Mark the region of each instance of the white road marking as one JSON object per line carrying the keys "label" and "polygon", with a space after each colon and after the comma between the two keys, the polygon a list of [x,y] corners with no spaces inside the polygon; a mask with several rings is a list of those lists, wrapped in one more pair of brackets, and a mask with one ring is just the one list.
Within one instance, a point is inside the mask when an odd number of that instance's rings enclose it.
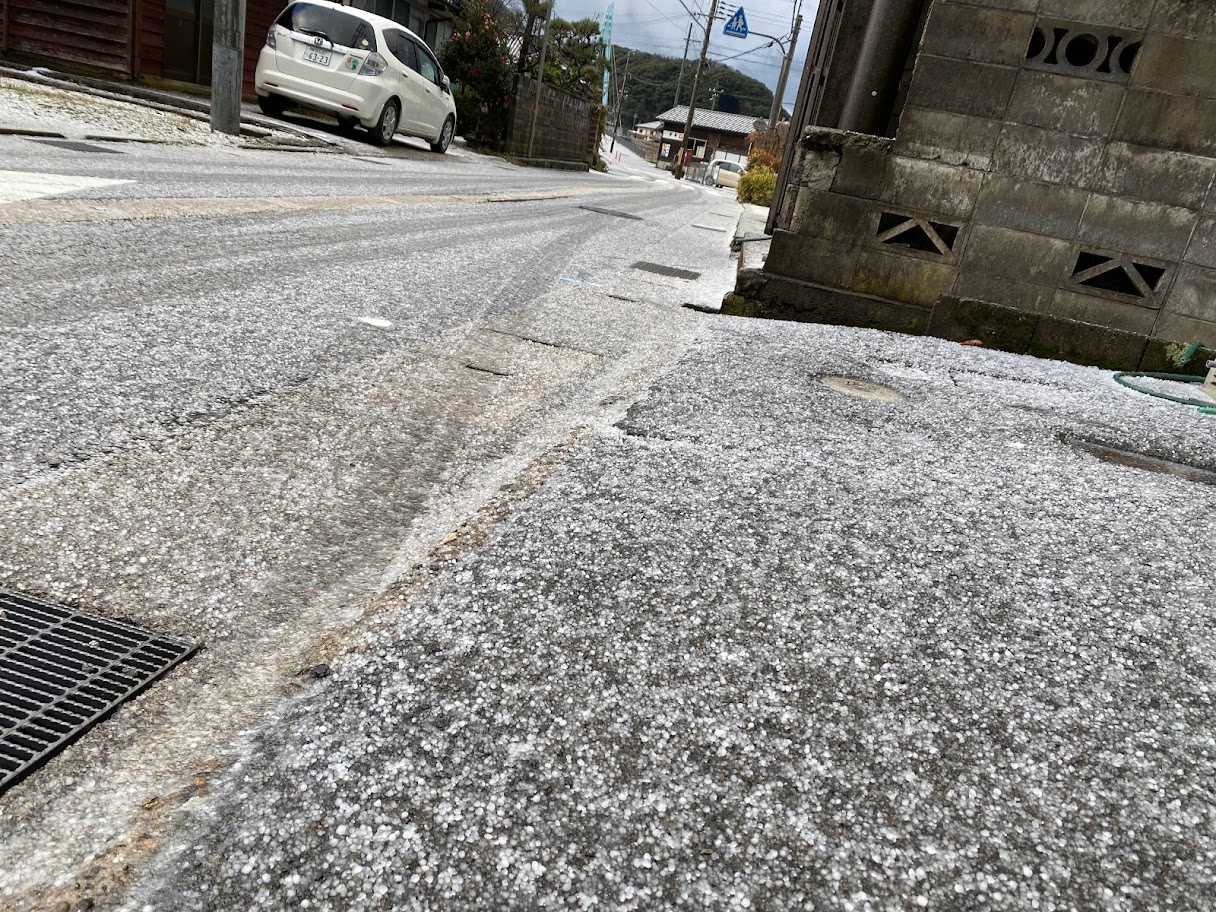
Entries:
{"label": "white road marking", "polygon": [[0,205],[18,201],[36,199],[66,193],[134,182],[129,180],[107,179],[78,176],[0,170]]}

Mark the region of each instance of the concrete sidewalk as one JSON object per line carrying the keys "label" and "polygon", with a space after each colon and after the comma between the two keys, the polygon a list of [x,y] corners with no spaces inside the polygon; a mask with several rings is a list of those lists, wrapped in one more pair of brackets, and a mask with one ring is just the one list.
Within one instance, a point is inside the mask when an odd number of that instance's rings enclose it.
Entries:
{"label": "concrete sidewalk", "polygon": [[[202,142],[209,139],[226,141],[230,138],[209,132],[210,98],[175,90],[59,72],[40,67],[19,67],[0,64],[0,79],[9,81],[7,89],[11,97],[17,93],[29,97],[0,99],[0,131],[25,135],[57,136],[61,138],[161,142]],[[322,133],[262,115],[255,106],[245,104],[241,114],[241,137],[262,147],[316,151],[336,151],[343,143]],[[174,123],[173,119],[182,119],[187,123]]]}
{"label": "concrete sidewalk", "polygon": [[[1216,725],[1210,523],[1216,509],[1214,419],[1127,390],[1102,371],[876,331],[707,317],[699,344],[616,425],[536,470],[539,488],[482,542],[440,554],[430,587],[391,594],[376,629],[245,748],[245,761],[182,814],[171,843],[125,909],[1009,909],[1207,909],[1216,890]],[[1120,449],[1158,457],[1181,476],[1130,467]]]}

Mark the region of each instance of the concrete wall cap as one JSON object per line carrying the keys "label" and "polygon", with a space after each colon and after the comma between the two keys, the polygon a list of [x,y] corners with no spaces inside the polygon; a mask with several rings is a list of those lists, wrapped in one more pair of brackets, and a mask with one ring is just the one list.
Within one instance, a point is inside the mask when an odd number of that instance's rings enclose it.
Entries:
{"label": "concrete wall cap", "polygon": [[895,139],[891,138],[852,132],[826,127],[812,125],[805,128],[801,143],[810,147],[843,152],[845,149],[869,151],[884,153],[889,152],[893,147]]}

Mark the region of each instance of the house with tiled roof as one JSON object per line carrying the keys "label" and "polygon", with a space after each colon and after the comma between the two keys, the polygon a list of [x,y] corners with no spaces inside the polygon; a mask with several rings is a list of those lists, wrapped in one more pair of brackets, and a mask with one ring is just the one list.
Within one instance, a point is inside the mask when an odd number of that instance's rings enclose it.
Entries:
{"label": "house with tiled roof", "polygon": [[634,129],[639,138],[648,141],[658,141],[659,138],[664,128],[663,122],[659,120],[655,120],[637,125]]}
{"label": "house with tiled roof", "polygon": [[[750,115],[742,115],[698,108],[695,112],[690,138],[693,162],[708,162],[720,157],[740,158],[746,156],[749,149],[748,135],[764,122]],[[659,155],[659,166],[670,168],[681,143],[688,116],[688,105],[679,105],[661,113],[657,118],[663,125]]]}

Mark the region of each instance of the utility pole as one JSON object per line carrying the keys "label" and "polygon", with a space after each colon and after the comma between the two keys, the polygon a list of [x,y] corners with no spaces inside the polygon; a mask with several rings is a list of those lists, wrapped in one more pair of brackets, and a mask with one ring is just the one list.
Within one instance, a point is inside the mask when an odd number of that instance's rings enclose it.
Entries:
{"label": "utility pole", "polygon": [[[610,146],[610,153],[614,151],[616,138],[619,131],[620,123],[620,114],[621,106],[626,95],[626,91],[628,77],[629,65],[631,54],[627,54],[624,69],[623,77],[621,81],[617,86],[616,101],[615,100],[613,119],[613,134]],[[615,57],[614,59],[613,70],[615,75]]]}
{"label": "utility pole", "polygon": [[543,81],[543,76],[550,30],[550,26],[555,0],[550,0],[546,13],[544,32],[538,68],[536,89],[533,107],[527,157],[532,159]]}
{"label": "utility pole", "polygon": [[213,25],[211,99],[209,119],[211,130],[237,136],[240,130],[241,98],[243,75],[246,0],[215,0]]}
{"label": "utility pole", "polygon": [[673,107],[679,105],[680,92],[685,69],[687,62],[687,57],[690,44],[694,22],[690,22],[682,61],[677,81],[677,85],[673,102]]}
{"label": "utility pole", "polygon": [[613,115],[612,142],[612,148],[617,148],[617,135],[620,130],[620,106],[624,103],[626,94],[625,89],[629,88],[629,58],[635,55],[631,50],[625,57],[625,74],[617,88],[617,110]]}
{"label": "utility pole", "polygon": [[612,84],[615,88],[616,97],[615,97],[611,116],[613,120],[612,137],[610,143],[610,154],[614,152],[615,147],[616,131],[615,124],[619,108],[619,104],[621,88],[616,72],[616,55],[614,55],[610,63],[610,68]]}
{"label": "utility pole", "polygon": [[688,108],[688,112],[682,140],[678,152],[678,156],[672,172],[674,178],[678,180],[683,179],[683,171],[685,152],[689,145],[696,107],[696,96],[703,65],[706,59],[712,31],[716,19],[718,0],[711,0],[711,7],[708,16],[702,46],[697,63]]}
{"label": "utility pole", "polygon": [[795,18],[789,47],[784,57],[783,63],[779,78],[769,119],[769,125],[770,129],[775,127],[780,117],[782,105],[782,100],[797,45],[802,18],[800,12]]}

